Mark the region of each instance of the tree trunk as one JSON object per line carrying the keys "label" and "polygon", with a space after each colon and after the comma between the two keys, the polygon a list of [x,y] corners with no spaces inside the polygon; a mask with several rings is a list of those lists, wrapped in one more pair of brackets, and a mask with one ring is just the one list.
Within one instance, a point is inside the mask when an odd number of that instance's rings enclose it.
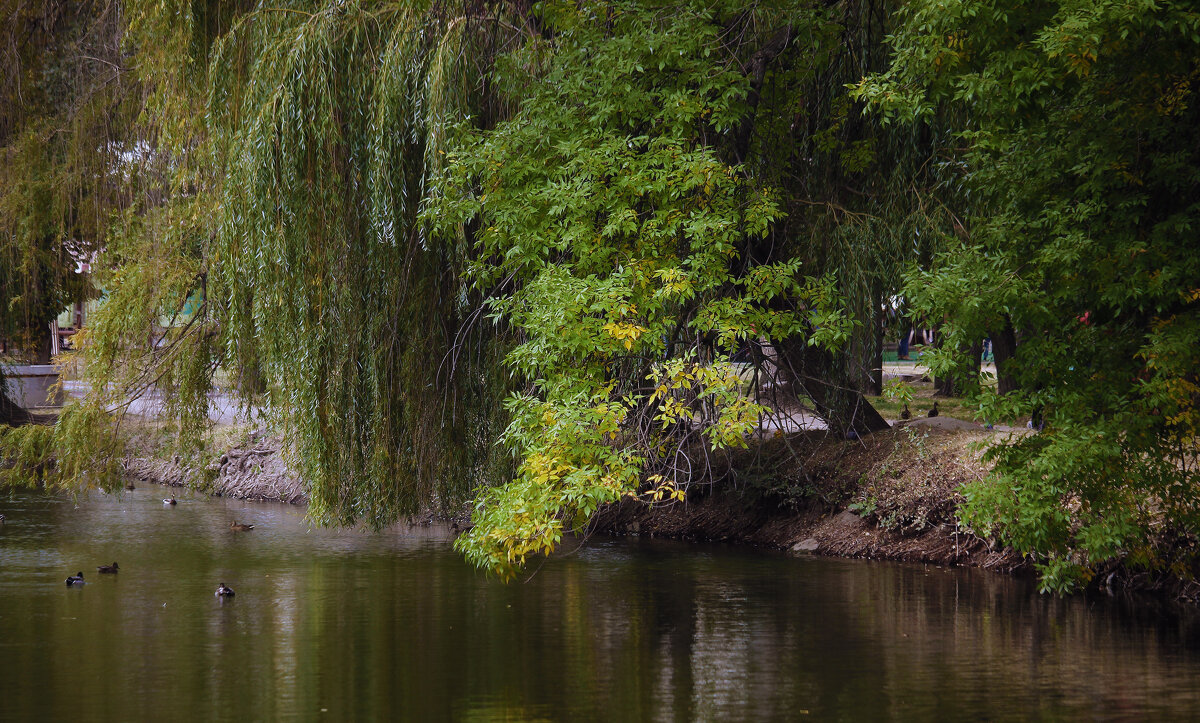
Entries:
{"label": "tree trunk", "polygon": [[32,361],[35,364],[49,364],[52,360],[52,338],[51,340],[52,328],[48,323],[37,327],[37,335],[34,338],[34,347],[35,352]]}
{"label": "tree trunk", "polygon": [[1003,395],[1017,390],[1019,386],[1017,382],[1011,361],[1015,353],[1017,345],[1015,330],[1010,319],[1006,318],[1003,327],[991,334],[993,356],[997,370],[998,386],[998,392]]}
{"label": "tree trunk", "polygon": [[777,344],[782,372],[795,390],[808,396],[814,405],[818,414],[833,431],[847,437],[856,436],[861,437],[874,432],[890,428],[889,424],[858,391],[856,380],[850,378],[842,358],[823,348],[809,346],[803,337]]}
{"label": "tree trunk", "polygon": [[[975,375],[976,380],[980,370],[982,356],[982,342],[978,341],[969,347],[963,346],[957,350],[961,358],[965,356],[966,360],[965,365],[956,365],[956,372],[946,376],[934,378],[935,396],[944,397],[952,397],[960,394],[966,389],[973,388],[975,383],[974,379],[965,384],[964,375]],[[942,340],[944,336],[939,334],[937,338]]]}
{"label": "tree trunk", "polygon": [[933,381],[935,388],[934,396],[941,397],[953,397],[955,394],[955,386],[953,376],[943,376],[941,377],[935,377]]}
{"label": "tree trunk", "polygon": [[[935,390],[934,397],[952,397],[955,393],[955,386],[953,374],[939,377],[935,375],[933,382]],[[945,334],[937,333],[935,337],[935,342],[932,346],[936,349],[940,350],[945,341]]]}
{"label": "tree trunk", "polygon": [[0,375],[0,425],[15,426],[19,426],[31,422],[31,416],[27,411],[11,400],[7,397],[5,383],[2,372]]}
{"label": "tree trunk", "polygon": [[870,391],[873,396],[883,396],[883,355],[884,329],[886,320],[881,301],[877,301],[877,314],[876,319],[873,352],[871,356],[870,375]]}

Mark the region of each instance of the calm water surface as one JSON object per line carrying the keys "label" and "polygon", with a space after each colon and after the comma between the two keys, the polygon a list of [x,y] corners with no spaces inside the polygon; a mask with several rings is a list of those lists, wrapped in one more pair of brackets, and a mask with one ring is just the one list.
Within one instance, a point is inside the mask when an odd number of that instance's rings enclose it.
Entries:
{"label": "calm water surface", "polygon": [[[443,531],[396,529],[377,534],[309,529],[300,508],[186,496],[173,508],[160,503],[171,491],[145,486],[118,496],[95,494],[76,500],[25,493],[0,498],[0,512],[9,519],[0,530],[0,719],[10,720],[762,720],[1195,719],[1200,716],[1200,623],[1191,611],[1040,596],[1025,582],[979,572],[770,555],[748,550],[655,542],[599,541],[547,562],[526,582],[503,585],[465,566]],[[212,594],[220,581],[235,589],[236,598],[222,602]],[[63,579],[84,570],[87,586],[67,589]],[[119,575],[97,575],[95,567],[119,561]],[[228,530],[234,519],[258,526],[245,534]]]}

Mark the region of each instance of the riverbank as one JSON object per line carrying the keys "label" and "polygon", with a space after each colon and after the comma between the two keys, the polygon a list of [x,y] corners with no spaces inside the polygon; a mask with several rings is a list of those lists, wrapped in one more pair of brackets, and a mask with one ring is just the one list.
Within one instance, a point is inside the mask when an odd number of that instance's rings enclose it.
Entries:
{"label": "riverbank", "polygon": [[[974,423],[946,417],[921,417],[860,440],[840,440],[820,430],[775,435],[730,459],[728,476],[715,486],[692,485],[684,502],[647,503],[632,499],[601,509],[589,524],[586,533],[742,544],[806,555],[884,560],[979,568],[1010,574],[1034,574],[1031,559],[958,526],[962,486],[989,473],[982,451],[1002,435],[1027,433],[1021,429],[986,429]],[[288,469],[280,439],[243,431],[227,438],[228,448],[205,466],[188,466],[177,457],[154,456],[152,441],[140,445],[144,455],[124,459],[125,472],[135,481],[188,487],[218,496],[307,504],[302,481]],[[1095,571],[1092,589],[1151,591],[1180,600],[1200,603],[1200,583],[1188,576],[1145,572],[1114,561]],[[429,510],[409,520],[413,523],[443,522],[469,526],[469,507],[449,516]]]}
{"label": "riverbank", "polygon": [[[957,526],[956,515],[961,484],[987,473],[979,450],[997,433],[957,419],[916,419],[862,440],[838,441],[822,431],[800,432],[766,439],[752,451],[756,461],[734,458],[731,478],[720,486],[692,488],[685,502],[648,505],[632,499],[599,511],[589,531],[619,535],[642,535],[701,541],[726,541],[809,554],[971,566],[1007,572],[1023,569],[1027,563],[1012,551],[1002,550]],[[206,466],[189,466],[177,458],[154,457],[149,441],[137,446],[144,455],[123,460],[128,477],[136,481],[194,488],[218,496],[306,504],[303,482],[287,468],[280,439],[250,432]],[[448,517],[446,521],[466,522],[465,514]],[[440,517],[429,511],[423,517],[430,520]]]}
{"label": "riverbank", "polygon": [[602,511],[593,523],[595,531],[741,543],[812,555],[875,559],[979,567],[1008,573],[1028,569],[1028,561],[1013,551],[1000,548],[958,526],[956,513],[962,498],[959,490],[965,482],[981,478],[988,471],[981,459],[983,448],[997,433],[973,424],[947,418],[913,420],[860,440],[838,440],[818,431],[770,439],[754,452],[760,460],[758,473],[730,480],[729,484],[690,492],[687,502],[648,506],[631,500]]}
{"label": "riverbank", "polygon": [[280,501],[292,504],[306,504],[308,500],[301,479],[291,471],[284,456],[282,438],[265,436],[255,430],[235,436],[226,436],[225,451],[208,464],[194,465],[186,463],[178,456],[167,458],[154,454],[159,448],[152,433],[139,435],[131,446],[138,454],[124,458],[122,463],[126,474],[131,480],[164,485],[192,488],[214,495],[243,499]]}

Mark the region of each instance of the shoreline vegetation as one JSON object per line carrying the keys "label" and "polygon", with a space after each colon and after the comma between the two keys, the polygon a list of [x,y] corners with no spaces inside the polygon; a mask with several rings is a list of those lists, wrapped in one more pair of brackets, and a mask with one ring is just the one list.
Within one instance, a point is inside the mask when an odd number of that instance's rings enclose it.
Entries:
{"label": "shoreline vegetation", "polygon": [[[1036,571],[1042,591],[1182,585],[1200,573],[1200,254],[1200,108],[1200,21],[1193,4],[975,3],[956,13],[939,0],[898,3],[683,3],[672,0],[482,4],[299,0],[284,11],[258,3],[0,0],[0,57],[22,71],[0,81],[0,356],[38,366],[56,363],[80,391],[51,426],[30,423],[10,398],[49,380],[0,368],[0,484],[80,491],[124,485],[125,457],[196,463],[193,485],[219,482],[248,495],[298,498],[287,468],[301,478],[313,524],[374,528],[473,499],[471,524],[454,546],[470,564],[511,580],[569,535],[616,514],[616,526],[726,537],[724,526],[702,522],[723,505],[750,540],[779,516],[804,517],[770,543],[842,555],[963,557],[964,528],[989,541],[979,560],[1011,547]],[[890,425],[889,419],[939,414],[977,421],[992,433]],[[225,409],[255,411],[248,428],[210,430]],[[654,520],[620,519],[631,497],[652,505]],[[151,436],[146,456],[127,449],[130,424]],[[283,458],[259,436],[284,437]]]}
{"label": "shoreline vegetation", "polygon": [[[1000,436],[1026,433],[1019,429],[990,429],[952,416],[893,421],[893,428],[858,440],[839,440],[822,431],[803,431],[763,437],[730,459],[730,466],[713,484],[692,486],[686,499],[652,503],[630,498],[601,508],[581,533],[656,537],[696,542],[724,542],[807,555],[979,568],[999,573],[1035,576],[1034,560],[960,526],[961,485],[980,479],[990,470],[982,458],[985,447]],[[288,469],[281,438],[234,426],[217,436],[227,447],[206,464],[191,466],[150,434],[136,435],[131,447],[137,454],[121,461],[127,477],[133,481],[190,488],[210,495],[302,505],[309,503],[302,480]],[[1200,602],[1200,583],[1185,576],[1138,571],[1118,560],[1095,569],[1087,590],[1152,593],[1193,604]],[[407,519],[410,525],[448,524],[455,530],[470,528],[471,507],[445,510],[429,507]]]}

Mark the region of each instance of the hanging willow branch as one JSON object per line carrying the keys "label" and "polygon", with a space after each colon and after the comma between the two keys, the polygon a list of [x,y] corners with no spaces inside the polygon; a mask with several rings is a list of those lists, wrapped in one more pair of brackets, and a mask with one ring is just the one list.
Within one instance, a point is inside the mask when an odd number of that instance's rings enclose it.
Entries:
{"label": "hanging willow branch", "polygon": [[[312,516],[321,521],[385,523],[435,500],[445,503],[466,498],[492,453],[478,427],[490,425],[495,408],[484,399],[498,375],[485,373],[499,355],[486,349],[497,341],[477,332],[472,337],[480,352],[453,377],[436,375],[446,349],[473,306],[459,276],[463,250],[425,236],[417,216],[441,165],[449,129],[480,105],[481,64],[496,24],[441,6],[437,12],[337,4],[306,13],[256,13],[220,41],[209,73],[222,106],[210,108],[214,138],[229,138],[217,154],[229,161],[222,187],[221,222],[211,256],[212,291],[225,309],[222,330],[227,358],[258,369],[268,384],[271,408],[279,414],[295,445],[295,461],[310,488]],[[447,414],[447,409],[489,411]]]}

